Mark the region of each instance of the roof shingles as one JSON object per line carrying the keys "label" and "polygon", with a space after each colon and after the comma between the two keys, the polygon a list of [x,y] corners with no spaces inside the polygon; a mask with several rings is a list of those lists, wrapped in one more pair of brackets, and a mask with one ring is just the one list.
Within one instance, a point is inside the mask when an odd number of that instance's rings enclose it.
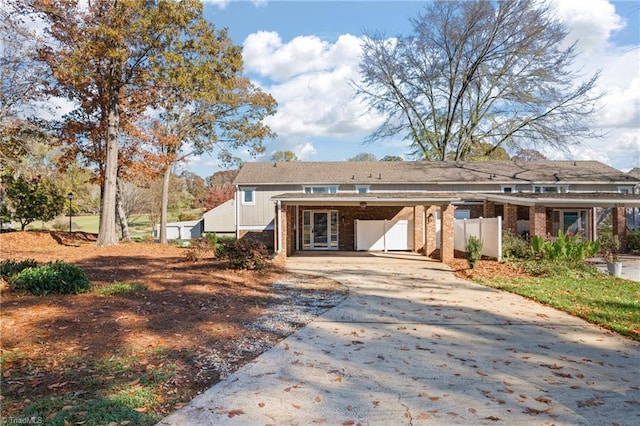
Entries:
{"label": "roof shingles", "polygon": [[392,162],[380,161],[378,162],[319,162],[245,163],[234,182],[237,185],[284,184],[358,184],[419,183],[480,183],[484,182],[509,184],[518,183],[559,183],[582,182],[621,183],[639,184],[640,180],[597,161],[539,161],[525,162],[503,161],[469,162],[437,162],[415,161]]}

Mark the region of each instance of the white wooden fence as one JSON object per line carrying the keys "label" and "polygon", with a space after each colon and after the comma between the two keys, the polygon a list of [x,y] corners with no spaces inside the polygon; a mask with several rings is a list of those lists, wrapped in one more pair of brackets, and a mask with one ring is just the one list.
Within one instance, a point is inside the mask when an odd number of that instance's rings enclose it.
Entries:
{"label": "white wooden fence", "polygon": [[495,218],[461,219],[454,220],[454,249],[466,252],[467,243],[470,236],[474,236],[480,239],[483,243],[482,255],[495,258],[501,261],[502,241],[502,217]]}

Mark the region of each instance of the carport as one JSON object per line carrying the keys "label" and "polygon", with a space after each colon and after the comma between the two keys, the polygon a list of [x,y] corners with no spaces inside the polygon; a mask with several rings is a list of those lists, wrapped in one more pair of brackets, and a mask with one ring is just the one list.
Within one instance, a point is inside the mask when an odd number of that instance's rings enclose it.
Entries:
{"label": "carport", "polygon": [[[366,221],[370,225],[375,221],[382,222],[384,236],[393,230],[397,230],[399,221],[403,230],[411,233],[407,239],[411,245],[409,249],[427,256],[432,256],[436,250],[436,217],[441,217],[440,248],[440,261],[447,262],[454,258],[454,203],[463,201],[460,193],[433,193],[397,192],[395,193],[355,193],[316,194],[286,193],[271,197],[276,206],[276,219],[274,241],[277,256],[288,257],[297,251],[315,250],[355,251],[369,235],[362,236],[362,232],[372,232],[372,226],[362,226]],[[379,249],[379,245],[371,244],[372,249]]]}
{"label": "carport", "polygon": [[499,206],[502,210],[503,220],[503,228],[519,234],[518,221],[528,220],[529,234],[533,236],[552,237],[557,236],[559,229],[565,233],[578,234],[589,240],[597,240],[596,208],[611,208],[613,234],[618,236],[622,244],[622,249],[626,248],[626,208],[640,208],[640,196],[635,194],[617,193],[513,193],[507,194],[482,194],[484,198],[484,217],[496,217]]}

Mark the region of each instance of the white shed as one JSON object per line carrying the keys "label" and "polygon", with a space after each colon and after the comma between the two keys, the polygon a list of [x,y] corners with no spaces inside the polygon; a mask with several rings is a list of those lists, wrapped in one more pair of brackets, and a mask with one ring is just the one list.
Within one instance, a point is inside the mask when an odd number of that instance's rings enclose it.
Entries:
{"label": "white shed", "polygon": [[[171,222],[167,223],[167,240],[188,240],[192,238],[198,238],[202,236],[203,232],[203,219],[198,219],[200,220],[176,222]],[[160,224],[157,224],[154,231],[154,237],[159,239],[160,229]]]}

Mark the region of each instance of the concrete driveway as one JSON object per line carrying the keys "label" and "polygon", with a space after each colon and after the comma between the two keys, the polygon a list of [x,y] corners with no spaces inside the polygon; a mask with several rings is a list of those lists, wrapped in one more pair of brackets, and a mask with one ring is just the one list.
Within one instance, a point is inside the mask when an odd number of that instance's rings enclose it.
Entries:
{"label": "concrete driveway", "polygon": [[297,256],[289,259],[287,266],[293,271],[326,275],[348,285],[351,294],[342,304],[326,313],[159,423],[163,425],[327,425],[542,424],[636,425],[640,423],[640,345],[571,316],[514,295],[476,285],[456,278],[443,265],[412,254],[397,255],[348,253],[340,256],[323,255]]}

